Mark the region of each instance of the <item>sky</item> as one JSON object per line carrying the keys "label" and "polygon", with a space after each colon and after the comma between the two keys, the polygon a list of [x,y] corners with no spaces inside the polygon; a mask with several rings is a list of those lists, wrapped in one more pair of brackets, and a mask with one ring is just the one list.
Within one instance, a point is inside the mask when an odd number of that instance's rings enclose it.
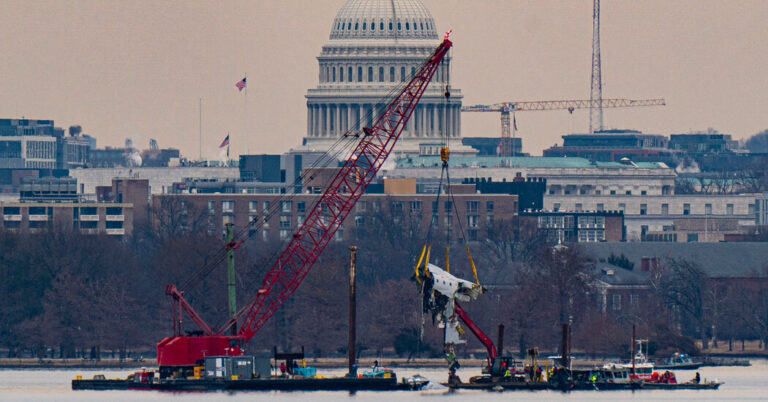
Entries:
{"label": "sky", "polygon": [[[346,0],[222,0],[212,1],[190,0],[2,0],[0,8],[0,118],[54,119],[57,126],[82,125],[83,131],[97,138],[99,146],[122,146],[127,137],[142,149],[154,138],[160,146],[177,148],[190,159],[218,157],[218,144],[231,132],[232,153],[282,153],[300,144],[306,133],[306,90],[318,85],[317,57],[328,39],[334,15]],[[603,98],[666,98],[667,107],[604,110],[605,128],[628,128],[665,135],[714,129],[742,140],[768,127],[768,1],[744,0],[611,0],[602,2],[601,19]],[[435,19],[439,33],[453,29],[452,87],[462,90],[465,105],[534,100],[589,99],[590,88],[592,28],[592,1],[583,0],[423,0]],[[561,135],[588,131],[588,110],[580,111],[518,112],[516,119],[525,152],[540,156],[542,150],[562,141]],[[463,113],[462,136],[499,136],[499,115],[490,113]],[[249,94],[238,93],[235,83],[247,73]]]}

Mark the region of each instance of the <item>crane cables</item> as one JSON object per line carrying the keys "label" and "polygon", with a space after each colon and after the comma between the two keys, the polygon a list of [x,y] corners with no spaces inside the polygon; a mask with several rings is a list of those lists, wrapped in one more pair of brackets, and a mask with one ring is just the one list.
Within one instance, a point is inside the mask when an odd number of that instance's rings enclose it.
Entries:
{"label": "crane cables", "polygon": [[462,238],[469,260],[470,264],[472,268],[474,277],[476,284],[480,284],[478,277],[476,266],[474,260],[470,251],[469,245],[466,238],[466,234],[463,228],[456,203],[454,194],[450,186],[450,176],[448,171],[446,167],[446,175],[448,183],[449,189],[448,194],[449,194],[453,204],[453,210],[457,219],[459,226],[459,230],[461,234]]}
{"label": "crane cables", "polygon": [[[449,162],[450,154],[450,150],[448,146],[449,136],[448,129],[447,112],[444,112],[445,121],[444,128],[443,146],[440,153],[442,163],[440,179],[438,185],[436,200],[433,209],[433,213],[427,233],[425,243],[415,268],[415,278],[419,284],[421,284],[420,273],[420,268],[423,262],[423,271],[425,277],[429,277],[428,265],[431,252],[431,248],[433,229],[437,224],[439,213],[439,202],[441,193],[443,186],[444,177],[446,181],[446,196],[450,198],[452,205],[452,209],[456,217],[464,246],[467,253],[476,284],[480,285],[479,281],[476,266],[468,244],[453,192],[450,183]],[[449,256],[450,246],[446,246],[446,272],[450,273]],[[450,96],[450,85],[446,83],[446,88],[444,96],[446,106],[447,106]],[[447,107],[443,109],[447,111]]]}

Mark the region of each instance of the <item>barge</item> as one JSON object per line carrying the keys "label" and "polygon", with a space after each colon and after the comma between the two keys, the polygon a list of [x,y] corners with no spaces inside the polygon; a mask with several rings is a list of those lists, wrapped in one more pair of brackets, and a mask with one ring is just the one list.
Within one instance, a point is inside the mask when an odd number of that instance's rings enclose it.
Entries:
{"label": "barge", "polygon": [[107,379],[101,378],[72,380],[72,390],[148,390],[171,391],[231,391],[235,390],[248,391],[404,391],[421,389],[427,382],[415,382],[404,379],[400,383],[395,376],[388,378],[352,378],[348,377],[326,378],[285,378],[275,377],[260,379],[232,380],[220,379],[178,379],[162,381],[144,382],[127,379]]}

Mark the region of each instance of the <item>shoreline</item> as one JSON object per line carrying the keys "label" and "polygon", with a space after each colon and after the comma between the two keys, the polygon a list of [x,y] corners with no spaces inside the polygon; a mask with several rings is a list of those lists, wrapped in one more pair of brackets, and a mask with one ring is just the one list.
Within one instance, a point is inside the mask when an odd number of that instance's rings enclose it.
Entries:
{"label": "shoreline", "polygon": [[[150,358],[139,361],[119,361],[119,359],[104,359],[96,361],[77,359],[50,359],[24,358],[0,358],[0,369],[138,369],[144,367],[157,367],[156,359]],[[410,360],[403,358],[385,358],[378,358],[380,366],[395,368],[448,368],[445,360],[441,358],[423,358]],[[307,359],[307,365],[319,368],[330,369],[342,369],[347,367],[348,360],[345,356],[329,358]],[[768,355],[751,353],[741,354],[724,354],[719,353],[697,356],[701,358],[732,359],[736,360],[761,359],[768,358]],[[611,360],[603,359],[582,359],[574,358],[574,365],[581,366],[601,365]],[[485,359],[460,359],[462,367],[481,368],[485,363]],[[373,366],[373,362],[378,359],[374,357],[366,357],[358,360],[359,369]],[[544,364],[544,359],[539,360]]]}

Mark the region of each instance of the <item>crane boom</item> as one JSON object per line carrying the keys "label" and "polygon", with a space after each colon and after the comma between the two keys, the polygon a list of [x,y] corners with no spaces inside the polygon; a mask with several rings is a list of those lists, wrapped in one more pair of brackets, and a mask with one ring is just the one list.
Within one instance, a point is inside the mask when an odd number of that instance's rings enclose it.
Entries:
{"label": "crane boom", "polygon": [[458,302],[454,302],[454,310],[457,315],[467,326],[476,338],[486,347],[488,354],[487,361],[487,365],[489,372],[495,360],[498,356],[498,352],[496,347],[492,341],[474,322],[468,315]]}
{"label": "crane boom", "polygon": [[614,99],[576,100],[525,101],[517,102],[505,102],[487,105],[479,105],[465,106],[461,108],[461,112],[496,112],[501,113],[501,124],[502,130],[501,135],[500,156],[512,156],[512,137],[510,127],[510,113],[521,111],[533,111],[566,110],[572,113],[576,109],[594,109],[651,106],[663,106],[666,104],[664,98],[636,100],[620,98]]}
{"label": "crane boom", "polygon": [[301,226],[264,280],[262,288],[255,299],[242,315],[244,319],[240,334],[248,341],[296,289],[370,183],[375,179],[377,173],[392,150],[404,127],[452,43],[446,39],[416,74],[405,88],[382,113],[372,127],[363,129],[362,139],[316,203]]}
{"label": "crane boom", "polygon": [[[206,332],[206,336],[196,337],[175,336],[165,339],[158,344],[158,362],[159,366],[192,366],[204,356],[241,354],[245,343],[249,341],[290,296],[294,293],[370,183],[375,179],[377,173],[393,149],[395,144],[441,62],[453,44],[445,35],[445,39],[380,115],[373,126],[364,128],[356,147],[312,208],[303,224],[299,228],[262,282],[262,286],[250,304],[240,310],[238,314],[214,333]],[[172,292],[175,302],[192,317],[197,316],[179,292]],[[226,330],[239,321],[243,322],[236,336],[225,336]],[[202,319],[194,319],[199,326]]]}

